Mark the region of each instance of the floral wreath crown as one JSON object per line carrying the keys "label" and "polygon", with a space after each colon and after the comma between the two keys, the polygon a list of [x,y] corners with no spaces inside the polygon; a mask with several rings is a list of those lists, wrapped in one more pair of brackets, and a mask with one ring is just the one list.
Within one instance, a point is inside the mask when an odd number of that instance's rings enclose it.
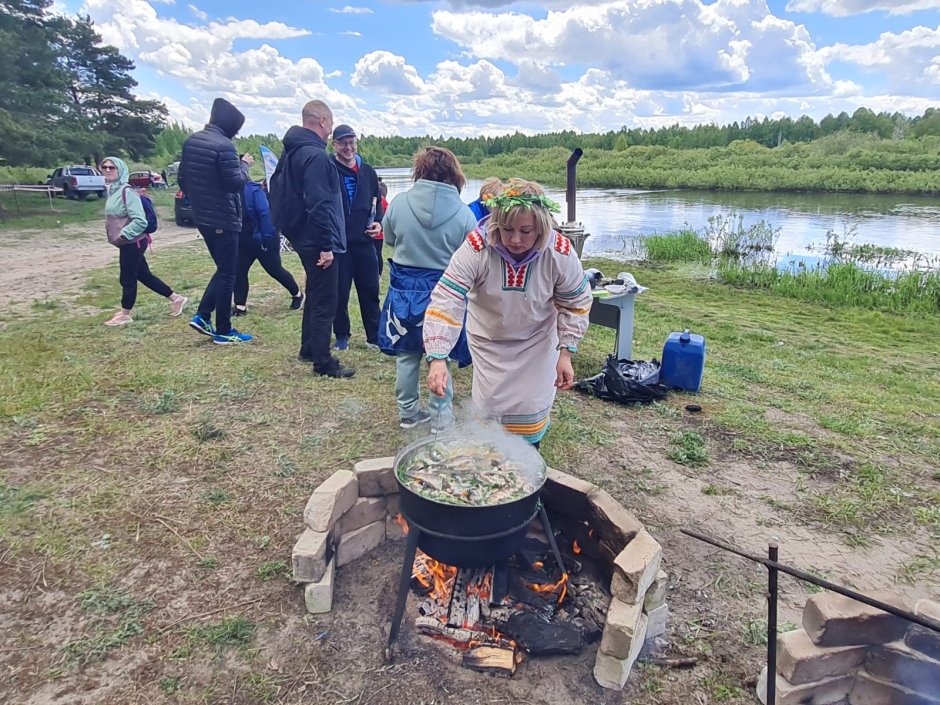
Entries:
{"label": "floral wreath crown", "polygon": [[535,205],[541,206],[554,213],[560,212],[560,205],[543,194],[528,194],[513,190],[508,190],[496,196],[490,196],[483,199],[484,205],[491,209],[497,209],[502,212],[506,212],[511,209],[518,206],[523,206],[530,210]]}

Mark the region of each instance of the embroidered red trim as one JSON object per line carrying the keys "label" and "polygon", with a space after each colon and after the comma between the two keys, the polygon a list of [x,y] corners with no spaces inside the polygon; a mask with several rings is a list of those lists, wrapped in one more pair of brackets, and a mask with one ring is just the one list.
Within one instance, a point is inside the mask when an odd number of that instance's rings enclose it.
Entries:
{"label": "embroidered red trim", "polygon": [[555,250],[561,254],[568,255],[571,250],[571,242],[566,236],[556,232],[554,247]]}
{"label": "embroidered red trim", "polygon": [[482,236],[476,231],[471,231],[467,236],[467,240],[471,247],[476,252],[481,252],[484,248],[485,244]]}

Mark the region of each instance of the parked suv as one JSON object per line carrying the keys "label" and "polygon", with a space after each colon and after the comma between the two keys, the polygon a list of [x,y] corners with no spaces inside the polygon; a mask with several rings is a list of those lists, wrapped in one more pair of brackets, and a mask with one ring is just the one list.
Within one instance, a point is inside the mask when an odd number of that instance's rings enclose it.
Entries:
{"label": "parked suv", "polygon": [[74,165],[58,168],[48,176],[47,185],[61,188],[64,196],[71,199],[82,198],[96,194],[100,198],[104,198],[107,192],[104,178],[94,167]]}
{"label": "parked suv", "polygon": [[174,206],[175,221],[178,226],[181,226],[188,222],[195,225],[191,204],[184,191],[180,189],[176,195]]}
{"label": "parked suv", "polygon": [[150,171],[138,171],[130,174],[128,180],[130,185],[136,188],[167,188],[160,174]]}

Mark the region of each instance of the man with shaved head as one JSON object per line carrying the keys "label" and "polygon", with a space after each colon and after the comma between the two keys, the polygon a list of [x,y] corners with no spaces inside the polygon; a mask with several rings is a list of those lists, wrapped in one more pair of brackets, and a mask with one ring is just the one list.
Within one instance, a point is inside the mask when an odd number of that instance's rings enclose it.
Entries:
{"label": "man with shaved head", "polygon": [[334,255],[346,252],[345,225],[339,175],[334,162],[325,152],[326,142],[333,128],[333,115],[329,107],[321,100],[307,102],[302,111],[302,126],[292,126],[283,138],[284,150],[270,183],[272,216],[275,224],[290,242],[300,258],[306,273],[306,298],[304,307],[299,358],[303,361],[313,363],[313,373],[336,378],[348,378],[354,376],[354,370],[343,366],[330,350],[332,328],[337,309],[338,289],[338,267],[334,266]]}

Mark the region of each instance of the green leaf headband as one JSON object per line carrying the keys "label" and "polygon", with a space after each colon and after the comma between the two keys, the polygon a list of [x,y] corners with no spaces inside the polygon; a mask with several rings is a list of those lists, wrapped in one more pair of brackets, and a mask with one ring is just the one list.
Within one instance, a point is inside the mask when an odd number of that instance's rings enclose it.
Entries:
{"label": "green leaf headband", "polygon": [[531,211],[532,205],[539,205],[554,213],[560,212],[560,205],[543,194],[527,194],[512,190],[508,190],[497,196],[491,196],[483,200],[484,205],[491,209],[497,209],[502,212],[506,212],[511,209],[518,206],[523,206]]}

